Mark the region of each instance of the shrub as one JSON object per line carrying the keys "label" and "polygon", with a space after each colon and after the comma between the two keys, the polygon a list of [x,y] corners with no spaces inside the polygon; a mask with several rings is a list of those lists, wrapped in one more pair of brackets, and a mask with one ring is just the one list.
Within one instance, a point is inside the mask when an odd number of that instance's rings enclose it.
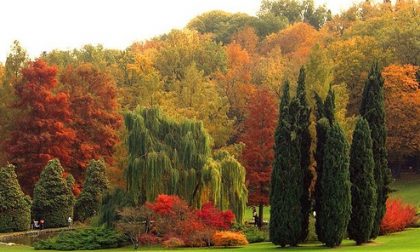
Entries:
{"label": "shrub", "polygon": [[216,208],[215,208],[213,204],[209,202],[209,203],[204,204],[200,210],[196,211],[196,216],[207,226],[217,229],[229,229],[232,225],[235,218],[235,216],[232,211],[228,210],[223,212]]}
{"label": "shrub", "polygon": [[251,243],[263,242],[268,240],[268,231],[266,230],[261,230],[255,227],[250,227],[252,228],[247,228],[243,230],[244,235],[245,235],[247,240]]}
{"label": "shrub", "polygon": [[96,249],[115,248],[120,247],[124,244],[125,240],[123,236],[117,232],[111,229],[101,228],[97,228],[93,229],[84,229],[73,231],[62,232],[58,236],[45,240],[43,240],[34,244],[34,248],[37,250],[43,249],[54,250],[91,250]]}
{"label": "shrub", "polygon": [[24,195],[18,182],[16,173],[15,172],[15,168],[12,164],[0,169],[0,232],[22,231],[28,229],[30,221],[30,200],[28,196]]}
{"label": "shrub", "polygon": [[246,245],[249,243],[248,242],[244,234],[238,232],[224,231],[219,231],[221,232],[216,232],[213,237],[213,242],[215,246],[233,247]]}
{"label": "shrub", "polygon": [[380,230],[380,234],[384,234],[396,232],[404,230],[404,229],[415,221],[416,211],[414,206],[408,204],[404,204],[401,200],[397,199],[388,199],[386,203],[386,211],[381,223]]}
{"label": "shrub", "polygon": [[174,237],[172,237],[166,240],[162,243],[162,246],[166,248],[175,248],[184,247],[185,245],[184,241],[182,239]]}
{"label": "shrub", "polygon": [[139,243],[140,244],[144,246],[148,246],[155,245],[160,243],[160,241],[159,237],[156,236],[148,233],[144,233],[140,235],[139,235],[138,239]]}

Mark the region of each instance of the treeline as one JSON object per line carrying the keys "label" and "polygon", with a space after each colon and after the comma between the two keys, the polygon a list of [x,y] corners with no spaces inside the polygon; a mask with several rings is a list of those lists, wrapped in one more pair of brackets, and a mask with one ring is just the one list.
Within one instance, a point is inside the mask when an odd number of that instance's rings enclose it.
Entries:
{"label": "treeline", "polygon": [[[377,4],[366,2],[354,6],[333,17],[324,6],[314,7],[313,1],[279,0],[275,1],[262,1],[260,12],[254,17],[243,14],[212,11],[196,17],[182,30],[175,30],[147,41],[134,43],[125,50],[112,50],[97,46],[87,45],[82,48],[67,51],[55,50],[41,54],[37,60],[31,61],[19,43],[15,42],[4,64],[0,65],[0,147],[0,164],[9,162],[17,166],[17,173],[25,192],[32,194],[33,187],[47,161],[53,158],[59,158],[67,172],[72,174],[81,186],[88,160],[103,157],[109,165],[108,172],[112,174],[112,183],[122,185],[123,171],[127,166],[128,154],[124,142],[127,133],[122,124],[122,114],[139,106],[148,107],[159,106],[162,111],[176,120],[190,118],[201,120],[211,137],[211,148],[227,150],[243,163],[251,175],[253,167],[263,167],[267,172],[258,181],[268,181],[272,162],[263,162],[273,156],[269,150],[266,157],[258,156],[259,162],[253,163],[256,142],[268,150],[273,146],[274,138],[266,143],[251,141],[262,134],[252,134],[252,119],[257,112],[251,109],[262,100],[271,108],[277,108],[277,98],[282,95],[283,79],[290,79],[291,90],[295,90],[299,70],[303,64],[306,70],[306,94],[309,108],[315,112],[316,103],[312,96],[316,92],[321,100],[325,100],[331,86],[335,93],[336,106],[334,115],[347,140],[351,140],[361,102],[363,86],[373,61],[378,61],[385,79],[385,104],[387,119],[389,163],[396,173],[404,160],[419,160],[419,139],[420,100],[418,80],[419,47],[418,42],[419,26],[418,3],[414,1],[398,1],[394,6],[389,3]],[[308,130],[313,137],[316,133],[316,118],[311,114]],[[274,130],[277,113],[266,113],[270,129]],[[268,203],[268,188],[262,188],[266,196],[255,198],[256,205]],[[317,143],[314,139],[310,145],[312,151]],[[250,200],[255,194],[250,189]],[[248,174],[247,181],[253,180]],[[311,156],[310,164],[315,163]]]}

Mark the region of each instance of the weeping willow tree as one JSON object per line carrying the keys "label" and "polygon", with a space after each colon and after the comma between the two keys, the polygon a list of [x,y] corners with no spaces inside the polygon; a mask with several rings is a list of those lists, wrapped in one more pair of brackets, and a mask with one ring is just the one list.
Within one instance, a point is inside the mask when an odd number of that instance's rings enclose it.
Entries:
{"label": "weeping willow tree", "polygon": [[127,144],[128,148],[128,166],[125,172],[128,196],[134,204],[141,204],[147,201],[152,201],[160,194],[166,194],[177,195],[188,202],[193,207],[200,207],[202,202],[212,201],[221,209],[231,209],[237,217],[237,222],[242,222],[247,200],[247,192],[245,184],[245,170],[239,162],[226,152],[219,153],[214,160],[211,156],[210,138],[201,122],[186,120],[179,122],[171,119],[162,114],[158,108],[139,108],[125,115],[125,122],[128,132]]}

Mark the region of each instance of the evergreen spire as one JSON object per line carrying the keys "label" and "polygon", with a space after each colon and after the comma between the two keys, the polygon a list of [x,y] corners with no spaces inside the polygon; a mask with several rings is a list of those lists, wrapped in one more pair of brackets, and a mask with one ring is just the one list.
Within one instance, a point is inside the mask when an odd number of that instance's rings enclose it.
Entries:
{"label": "evergreen spire", "polygon": [[289,84],[287,81],[284,85],[283,95],[280,104],[280,112],[279,123],[275,134],[275,155],[273,164],[272,179],[272,188],[270,200],[271,204],[270,214],[271,213],[269,232],[270,234],[270,240],[275,244],[283,247],[287,245],[296,246],[301,239],[302,231],[302,224],[301,205],[300,201],[302,193],[302,171],[300,168],[300,143],[297,130],[296,122],[298,118],[299,103],[297,98],[293,99],[288,105],[289,95]]}
{"label": "evergreen spire", "polygon": [[15,167],[12,165],[8,165],[0,169],[0,232],[13,232],[27,230],[30,222],[30,207],[31,203],[29,197],[24,194],[18,182],[16,173],[15,172]]}
{"label": "evergreen spire", "polygon": [[387,164],[386,135],[384,99],[383,88],[384,82],[379,69],[378,63],[374,63],[370,71],[363,91],[363,95],[360,112],[361,116],[366,119],[369,125],[371,133],[373,156],[375,165],[374,174],[377,190],[377,210],[373,227],[371,238],[376,238],[378,235],[381,221],[385,213],[386,207],[386,201],[388,197],[390,180],[391,178],[390,171]]}
{"label": "evergreen spire", "polygon": [[323,171],[320,183],[321,197],[321,204],[316,216],[318,224],[322,227],[323,234],[318,237],[320,241],[330,247],[334,247],[340,245],[343,238],[345,237],[351,212],[351,187],[349,175],[349,158],[348,154],[349,148],[343,132],[338,124],[334,123],[328,131],[324,152],[323,167]]}
{"label": "evergreen spire", "polygon": [[311,110],[309,105],[307,101],[306,91],[305,76],[305,69],[303,66],[300,70],[297,86],[297,94],[296,94],[299,104],[298,119],[297,124],[298,136],[300,143],[300,166],[302,170],[302,181],[303,179],[302,188],[301,204],[302,216],[302,232],[300,241],[305,241],[308,234],[309,217],[311,209],[311,203],[310,198],[309,189],[312,179],[312,174],[309,167],[310,165],[310,155],[311,137],[309,129],[310,119],[310,114]]}
{"label": "evergreen spire", "polygon": [[357,122],[353,137],[350,154],[350,178],[352,185],[351,189],[352,195],[352,209],[351,218],[348,227],[349,238],[355,240],[358,245],[369,241],[370,235],[373,227],[373,223],[375,218],[377,202],[376,197],[376,186],[373,173],[374,169],[374,165],[372,149],[372,140],[370,135],[370,131],[368,123],[365,119],[359,118]]}

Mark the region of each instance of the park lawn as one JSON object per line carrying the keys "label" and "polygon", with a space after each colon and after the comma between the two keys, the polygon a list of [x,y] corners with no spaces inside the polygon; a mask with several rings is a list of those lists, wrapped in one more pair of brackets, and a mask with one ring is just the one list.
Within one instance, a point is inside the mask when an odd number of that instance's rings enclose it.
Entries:
{"label": "park lawn", "polygon": [[396,191],[391,194],[391,198],[401,198],[404,202],[412,204],[416,206],[420,211],[420,174],[410,173],[403,173],[400,179],[396,180],[391,183],[391,189],[395,190]]}
{"label": "park lawn", "polygon": [[[402,173],[401,178],[394,180],[391,184],[391,189],[396,190],[390,194],[390,198],[398,198],[402,199],[405,203],[409,203],[417,206],[419,212],[420,210],[420,174],[410,173]],[[252,207],[247,207],[244,217],[246,222],[253,221],[252,212]],[[265,205],[264,210],[264,220],[268,221],[270,216],[270,207]],[[258,213],[258,207],[257,210]]]}
{"label": "park lawn", "polygon": [[[414,229],[412,228],[402,232],[391,234],[386,236],[382,236],[376,239],[375,242],[361,246],[356,246],[354,241],[345,240],[342,245],[334,250],[345,252],[360,251],[393,251],[416,252],[420,250],[420,228]],[[204,252],[208,251],[212,252],[217,251],[232,251],[230,250],[239,251],[281,251],[281,249],[268,242],[262,243],[255,243],[242,248],[195,248],[190,248],[176,249],[179,250]],[[289,252],[298,251],[326,251],[329,249],[317,243],[310,243],[294,248],[287,248],[283,250]],[[35,251],[32,247],[24,246],[8,246],[0,245],[0,251],[5,252],[22,252]],[[115,249],[95,250],[93,251],[100,252],[129,251],[135,251],[130,247],[123,248]],[[155,248],[141,248],[137,251],[164,251],[163,249],[154,247]],[[52,251],[50,250],[37,250],[40,251]]]}

